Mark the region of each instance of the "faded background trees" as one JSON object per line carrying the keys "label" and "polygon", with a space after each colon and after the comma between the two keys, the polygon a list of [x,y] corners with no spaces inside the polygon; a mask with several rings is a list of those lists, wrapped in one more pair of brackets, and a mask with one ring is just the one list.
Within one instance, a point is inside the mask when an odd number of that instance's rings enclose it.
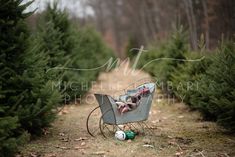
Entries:
{"label": "faded background trees", "polygon": [[[198,41],[202,39],[205,43],[205,48],[209,50],[214,48],[218,45],[218,41],[222,38],[226,39],[228,38],[232,38],[235,30],[235,19],[234,15],[235,9],[235,1],[231,0],[143,0],[81,0],[77,1],[71,0],[68,1],[60,0],[58,2],[62,8],[68,4],[75,4],[66,9],[70,12],[70,17],[81,25],[92,25],[102,34],[105,39],[121,58],[125,57],[126,46],[130,43],[135,47],[139,47],[141,45],[148,45],[149,43],[158,42],[167,38],[172,32],[174,26],[183,25],[188,31],[191,48],[194,50],[198,50]],[[31,23],[33,24],[37,15],[30,18]],[[77,8],[73,7],[80,6]]]}
{"label": "faded background trees", "polygon": [[235,19],[234,15],[235,9],[235,1],[231,0],[164,0],[117,0],[113,1],[107,0],[89,0],[84,4],[91,6],[95,13],[92,20],[96,25],[97,28],[116,50],[121,53],[120,56],[124,57],[124,48],[131,39],[136,44],[132,46],[145,45],[150,42],[156,42],[156,39],[162,40],[169,36],[173,26],[181,24],[188,29],[189,38],[192,49],[197,50],[198,46],[198,40],[202,38],[205,42],[206,49],[213,49],[217,46],[218,42],[221,38],[230,38],[233,36],[235,28]]}

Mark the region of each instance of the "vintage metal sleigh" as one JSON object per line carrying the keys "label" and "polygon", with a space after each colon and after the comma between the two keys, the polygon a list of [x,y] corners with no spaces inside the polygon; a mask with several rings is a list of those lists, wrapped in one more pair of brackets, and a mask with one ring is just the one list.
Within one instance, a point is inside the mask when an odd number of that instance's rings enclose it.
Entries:
{"label": "vintage metal sleigh", "polygon": [[[123,95],[118,96],[118,98],[116,99],[109,95],[105,94],[95,94],[96,99],[99,105],[90,112],[87,118],[87,122],[86,125],[88,133],[92,136],[94,136],[98,134],[98,129],[104,137],[107,137],[107,134],[110,133],[115,132],[118,128],[118,130],[122,130],[123,129],[122,125],[128,126],[131,129],[136,129],[140,128],[141,130],[148,129],[148,124],[144,123],[148,118],[155,90],[155,84],[152,82],[145,82],[133,89],[126,89]],[[146,94],[142,94],[137,107],[136,108],[132,110],[122,114],[118,111],[118,107],[116,103],[116,101],[120,101],[125,102],[131,97],[137,93],[144,88],[145,88],[149,90],[150,91]],[[98,121],[99,125],[98,126],[94,126],[94,121]],[[94,116],[93,120],[92,120],[91,116]],[[98,120],[97,118],[98,115]]]}

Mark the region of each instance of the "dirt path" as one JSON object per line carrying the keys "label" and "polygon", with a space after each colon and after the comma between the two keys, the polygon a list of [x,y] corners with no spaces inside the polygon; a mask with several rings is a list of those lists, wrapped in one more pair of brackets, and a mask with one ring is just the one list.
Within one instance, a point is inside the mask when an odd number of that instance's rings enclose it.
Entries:
{"label": "dirt path", "polygon": [[[85,156],[125,157],[141,157],[145,156],[151,157],[160,156],[196,156],[200,157],[209,156],[213,157],[215,156],[222,157],[235,156],[235,138],[231,135],[223,133],[221,129],[213,123],[202,121],[198,113],[190,111],[184,104],[171,101],[171,99],[162,98],[160,93],[156,92],[150,115],[148,122],[149,125],[154,128],[155,136],[145,136],[141,135],[137,136],[135,140],[131,141],[119,141],[112,137],[105,139],[100,135],[95,138],[89,136],[86,130],[86,118],[91,109],[98,105],[90,95],[95,92],[104,93],[112,95],[115,90],[119,90],[125,88],[130,84],[142,78],[150,78],[149,74],[139,71],[134,71],[134,73],[125,73],[131,70],[124,65],[108,73],[102,73],[97,81],[93,86],[88,97],[83,98],[81,104],[71,105],[65,108],[62,114],[58,115],[57,119],[53,124],[52,128],[49,129],[47,134],[40,138],[31,142],[22,149],[22,155],[35,157],[37,156],[76,157]],[[146,143],[155,147],[143,147]],[[94,127],[96,127],[98,121],[94,122]]]}

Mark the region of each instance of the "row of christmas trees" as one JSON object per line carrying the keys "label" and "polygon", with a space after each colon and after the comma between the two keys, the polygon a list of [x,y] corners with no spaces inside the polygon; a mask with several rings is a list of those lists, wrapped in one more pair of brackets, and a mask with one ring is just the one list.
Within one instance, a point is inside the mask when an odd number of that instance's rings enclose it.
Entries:
{"label": "row of christmas trees", "polygon": [[[24,11],[30,3],[22,5],[22,0],[1,0],[0,3],[0,91],[0,152],[1,156],[11,156],[17,152],[18,146],[28,141],[31,135],[38,135],[42,133],[42,129],[50,125],[56,114],[56,109],[62,102],[63,95],[66,94],[72,97],[75,95],[83,95],[89,89],[73,88],[63,88],[69,84],[75,83],[78,84],[84,82],[88,83],[96,78],[101,69],[92,71],[64,70],[65,66],[76,69],[85,68],[93,68],[102,65],[111,55],[110,50],[105,46],[100,37],[96,32],[89,28],[85,29],[77,29],[69,20],[67,14],[57,9],[56,5],[52,6],[48,5],[47,9],[41,16],[38,22],[37,30],[32,33],[24,20],[33,13],[25,13]],[[57,83],[61,85],[57,88],[53,88]]]}
{"label": "row of christmas trees", "polygon": [[[167,42],[157,46],[150,47],[149,52],[143,54],[140,61],[139,67],[147,71],[156,78],[157,84],[166,93],[172,96],[176,96],[180,102],[181,100],[193,109],[200,110],[205,119],[215,121],[220,125],[233,132],[235,131],[235,43],[234,39],[223,40],[218,48],[212,52],[205,52],[204,46],[203,35],[201,41],[199,42],[200,52],[190,52],[186,34],[182,27],[177,30]],[[145,66],[148,61],[157,60],[146,66]]]}

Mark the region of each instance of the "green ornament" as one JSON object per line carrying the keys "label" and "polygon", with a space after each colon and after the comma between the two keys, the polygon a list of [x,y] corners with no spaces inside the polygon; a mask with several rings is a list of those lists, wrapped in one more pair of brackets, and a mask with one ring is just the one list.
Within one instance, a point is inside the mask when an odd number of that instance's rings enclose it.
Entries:
{"label": "green ornament", "polygon": [[136,135],[136,133],[132,131],[125,131],[126,137],[125,139],[127,140],[130,139],[134,139]]}

